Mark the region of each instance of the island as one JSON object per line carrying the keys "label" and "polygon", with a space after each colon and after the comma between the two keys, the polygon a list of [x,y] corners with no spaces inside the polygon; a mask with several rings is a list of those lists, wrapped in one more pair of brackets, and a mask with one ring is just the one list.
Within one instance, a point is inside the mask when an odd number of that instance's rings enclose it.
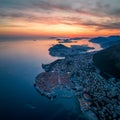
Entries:
{"label": "island", "polygon": [[86,51],[94,49],[93,47],[89,47],[88,45],[72,45],[69,47],[64,46],[66,45],[61,44],[57,44],[55,45],[50,48],[49,49],[49,54],[52,56],[62,57],[72,55],[77,55],[83,53],[87,52]]}
{"label": "island", "polygon": [[55,39],[59,42],[57,43],[71,43],[79,41],[77,40],[87,39],[91,39],[88,37],[74,37],[72,38],[57,38]]}
{"label": "island", "polygon": [[[114,120],[112,119],[119,120],[120,118],[120,79],[115,76],[111,75],[110,77],[105,77],[101,75],[101,70],[96,64],[96,56],[100,53],[96,51],[92,52],[81,52],[79,53],[80,50],[76,50],[76,54],[71,54],[71,49],[74,49],[74,47],[70,48],[64,46],[60,44],[61,45],[56,45],[50,48],[49,51],[55,55],[60,56],[64,56],[64,58],[63,59],[59,59],[49,64],[42,64],[42,66],[45,72],[39,74],[36,78],[35,83],[35,87],[40,93],[44,95],[50,99],[53,99],[57,97],[57,93],[56,88],[59,92],[59,89],[66,89],[72,92],[77,99],[78,99],[80,107],[80,111],[88,118],[92,120]],[[111,48],[106,48],[108,49],[103,50],[103,52],[109,51],[110,53],[109,49],[112,49],[112,51],[117,48],[114,46]],[[57,49],[55,54],[55,49]],[[114,52],[115,52],[119,52],[115,50]],[[120,44],[119,46],[118,48],[120,48]],[[58,55],[58,51],[60,52]],[[119,53],[120,55],[120,50]]]}

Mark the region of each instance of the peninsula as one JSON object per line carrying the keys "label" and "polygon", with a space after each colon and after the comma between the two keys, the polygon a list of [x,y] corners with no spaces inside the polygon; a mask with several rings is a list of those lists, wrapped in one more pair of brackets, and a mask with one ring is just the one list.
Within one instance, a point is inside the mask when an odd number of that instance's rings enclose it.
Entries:
{"label": "peninsula", "polygon": [[[84,115],[90,119],[95,120],[119,120],[120,118],[120,79],[115,77],[116,76],[112,76],[106,79],[100,74],[101,71],[95,65],[93,58],[97,54],[99,54],[99,52],[88,52],[72,54],[66,54],[71,52],[70,48],[66,47],[62,45],[56,45],[49,49],[50,53],[54,53],[55,49],[63,51],[67,51],[65,54],[59,53],[59,55],[57,54],[58,50],[54,55],[60,56],[64,56],[64,59],[59,59],[49,64],[43,64],[42,66],[45,71],[46,72],[41,73],[36,77],[35,86],[38,91],[42,94],[46,96],[51,99],[53,99],[58,96],[57,95],[56,88],[58,91],[61,87],[66,89],[71,90],[78,99],[80,107],[80,111],[83,112]],[[114,45],[113,48],[111,49],[114,49]]]}

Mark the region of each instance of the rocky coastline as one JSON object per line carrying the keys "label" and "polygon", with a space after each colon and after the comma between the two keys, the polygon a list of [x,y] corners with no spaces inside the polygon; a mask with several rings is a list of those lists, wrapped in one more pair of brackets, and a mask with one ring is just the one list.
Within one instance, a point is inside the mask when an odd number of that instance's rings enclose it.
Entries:
{"label": "rocky coastline", "polygon": [[120,120],[120,80],[114,77],[112,77],[106,80],[105,78],[100,75],[100,70],[95,66],[93,61],[93,57],[96,52],[91,52],[89,53],[85,53],[70,55],[66,55],[64,59],[56,60],[55,62],[48,64],[43,64],[42,66],[45,71],[46,72],[41,73],[36,77],[35,86],[38,91],[42,94],[46,96],[51,99],[54,99],[56,96],[57,98],[56,89],[60,89],[61,86],[69,90],[72,90],[78,99],[80,106],[80,111],[88,118],[86,119],[97,120]]}

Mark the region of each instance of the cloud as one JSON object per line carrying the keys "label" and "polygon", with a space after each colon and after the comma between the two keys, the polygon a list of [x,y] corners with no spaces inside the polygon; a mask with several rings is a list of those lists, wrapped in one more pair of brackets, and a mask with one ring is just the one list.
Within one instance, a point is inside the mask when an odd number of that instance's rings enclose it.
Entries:
{"label": "cloud", "polygon": [[103,0],[101,1],[97,1],[96,4],[96,8],[95,8],[97,12],[98,10],[98,15],[100,11],[101,14],[103,14],[110,17],[115,17],[119,18],[120,16],[120,8],[119,4],[120,6],[120,1],[118,0],[111,1],[113,0],[111,0],[107,1]]}
{"label": "cloud", "polygon": [[110,11],[109,10],[109,15],[111,15],[119,18],[120,16],[120,8],[116,8],[114,9]]}
{"label": "cloud", "polygon": [[4,17],[2,18],[6,17],[17,18],[26,17],[26,15],[17,11],[18,12],[13,11],[15,12],[7,11],[3,11],[5,12],[0,12],[0,16],[1,18]]}
{"label": "cloud", "polygon": [[[119,8],[120,1],[118,0],[108,0],[110,1],[102,0],[90,0],[88,1],[82,0],[38,0],[0,0],[0,19],[9,19],[7,20],[17,19],[22,20],[28,22],[34,22],[42,24],[60,24],[86,26],[90,26],[96,28],[97,30],[108,29],[120,29],[120,6]],[[109,18],[109,22],[108,20]]]}
{"label": "cloud", "polygon": [[11,24],[7,24],[3,25],[5,24],[1,25],[0,26],[3,27],[9,27],[12,28],[10,27],[15,28],[13,27],[17,28],[16,27],[22,28],[23,26],[23,28],[27,26],[25,25],[16,25],[9,23]]}
{"label": "cloud", "polygon": [[36,7],[40,9],[47,10],[69,10],[70,8],[70,6],[68,5],[61,4],[63,5],[60,4],[52,3],[49,1],[41,1],[39,2],[35,2],[31,5],[34,7]]}
{"label": "cloud", "polygon": [[100,28],[98,29],[110,29],[110,30],[114,29],[118,29],[119,31],[120,27],[120,22],[116,23],[111,23],[107,24],[109,23],[104,24],[100,24],[96,25]]}
{"label": "cloud", "polygon": [[96,16],[100,16],[102,15],[98,13],[97,15],[95,10],[94,12],[89,6],[84,6],[84,7],[78,3],[78,5],[74,4],[73,0],[70,5],[70,3],[66,4],[62,4],[65,2],[62,3],[62,2],[58,4],[59,3],[54,2],[54,3],[49,2],[51,1],[41,1],[39,2],[34,2],[32,5],[33,8],[40,9],[44,11],[44,12],[47,11],[48,12],[49,10],[49,13],[54,13],[56,11],[66,12],[64,13],[68,12],[69,13],[76,13],[80,15],[87,15]]}
{"label": "cloud", "polygon": [[[120,27],[120,22],[106,22],[100,23],[88,21],[89,22],[83,22],[82,25],[85,26],[95,27],[97,31],[98,30],[102,30],[107,29],[111,30],[118,29],[119,31]],[[80,25],[81,25],[81,24],[80,23]]]}
{"label": "cloud", "polygon": [[12,0],[7,4],[6,2],[2,2],[4,3],[3,5],[1,4],[0,6],[3,11],[7,9],[10,10],[19,10],[24,11],[29,10],[33,11],[46,13],[51,14],[55,12],[60,12],[60,11],[64,13],[64,12],[67,13],[65,12],[71,13],[75,13],[73,14],[78,13],[80,15],[84,15],[99,16],[103,15],[100,11],[99,9],[99,12],[95,11],[97,10],[90,7],[92,6],[88,5],[87,6],[87,2],[81,2],[82,0],[79,1],[79,2],[76,0],[69,0],[58,2],[57,2],[54,0],[36,0],[32,1],[32,0],[29,1],[27,0],[23,2],[23,0],[21,0],[21,2],[17,0],[16,2]]}
{"label": "cloud", "polygon": [[[112,18],[103,22],[104,21],[98,22],[94,20],[85,19],[78,17],[62,17],[64,16],[60,17],[62,16],[57,17],[53,16],[36,15],[32,14],[24,13],[14,12],[16,11],[12,12],[8,11],[3,13],[0,13],[0,17],[3,17],[13,19],[18,19],[29,22],[33,22],[43,24],[49,24],[47,25],[55,24],[53,25],[58,24],[72,25],[75,26],[82,26],[86,27],[84,26],[90,27],[88,26],[96,28],[96,30],[109,29],[120,29],[120,21],[116,20],[113,20]],[[16,26],[18,25],[5,25],[6,28],[6,26],[9,27],[20,27],[20,26],[21,25]],[[21,26],[21,27],[25,27],[26,26]]]}

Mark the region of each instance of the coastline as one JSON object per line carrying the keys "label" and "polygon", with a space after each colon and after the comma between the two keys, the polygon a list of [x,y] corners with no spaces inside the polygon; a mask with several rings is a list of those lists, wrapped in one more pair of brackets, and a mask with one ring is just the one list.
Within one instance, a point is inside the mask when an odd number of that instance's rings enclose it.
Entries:
{"label": "coastline", "polygon": [[[91,52],[87,53],[83,53],[71,55],[67,55],[64,59],[57,60],[54,62],[49,64],[43,65],[42,66],[45,71],[44,73],[39,74],[36,78],[36,86],[38,87],[38,91],[42,94],[51,99],[53,99],[57,97],[57,92],[55,89],[57,88],[58,92],[59,91],[61,85],[64,89],[72,90],[75,95],[78,99],[80,107],[80,111],[91,119],[94,120],[100,120],[107,119],[109,116],[109,119],[118,119],[120,115],[116,110],[118,109],[119,111],[118,103],[119,105],[119,97],[117,98],[114,96],[119,96],[119,94],[118,90],[120,90],[119,86],[120,82],[116,82],[116,78],[109,78],[109,80],[107,80],[100,75],[100,72],[98,68],[94,65],[93,61],[93,57],[96,52]],[[41,86],[42,82],[44,82],[44,86]],[[48,88],[51,90],[46,91],[46,88]],[[46,74],[42,77],[41,74]],[[38,80],[40,83],[39,85],[37,82]]]}

